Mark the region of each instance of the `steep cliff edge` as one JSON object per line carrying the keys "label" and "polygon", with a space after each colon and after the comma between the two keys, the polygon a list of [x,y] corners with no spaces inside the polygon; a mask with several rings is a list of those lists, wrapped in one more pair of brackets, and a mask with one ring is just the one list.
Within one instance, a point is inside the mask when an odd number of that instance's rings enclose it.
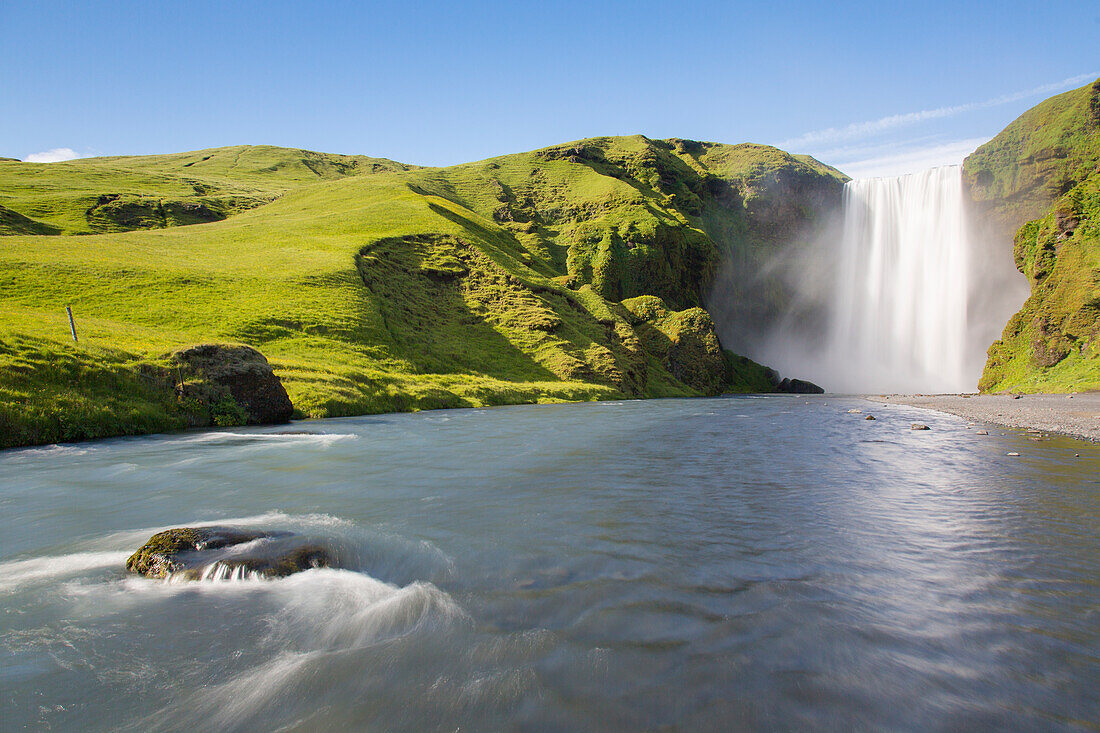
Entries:
{"label": "steep cliff edge", "polygon": [[1021,116],[996,137],[965,160],[964,171],[977,212],[997,237],[1014,230],[1013,251],[1016,267],[1027,277],[1032,292],[1021,309],[1010,319],[1000,339],[992,344],[979,386],[982,391],[1066,392],[1100,389],[1100,152],[1100,81],[1046,100]]}

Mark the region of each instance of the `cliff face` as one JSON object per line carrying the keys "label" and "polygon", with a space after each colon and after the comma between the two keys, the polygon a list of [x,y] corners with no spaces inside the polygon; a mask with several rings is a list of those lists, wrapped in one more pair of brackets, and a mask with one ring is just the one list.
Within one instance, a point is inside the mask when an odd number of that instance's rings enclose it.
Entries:
{"label": "cliff face", "polygon": [[[142,383],[127,376],[192,343],[229,342],[253,346],[267,357],[299,412],[316,417],[418,409],[561,400],[691,395],[770,387],[760,366],[724,353],[710,316],[700,308],[719,276],[749,294],[761,264],[795,232],[840,200],[843,176],[811,158],[792,156],[770,147],[630,137],[595,138],[448,168],[417,168],[379,159],[264,147],[227,148],[164,156],[86,160],[46,165],[0,161],[0,270],[5,296],[0,308],[0,348],[0,385],[0,428],[34,443],[37,425],[93,422],[102,428],[63,430],[60,435],[103,435],[129,431],[117,410],[144,416],[132,433],[171,428],[191,419],[134,386],[124,404],[74,412],[54,398],[63,391],[85,407],[91,397],[77,384],[48,366],[61,353],[91,373],[110,369],[123,383]],[[66,304],[73,304],[82,342],[67,345]],[[643,318],[621,302],[653,298]],[[759,320],[747,305],[738,314],[746,321]],[[104,348],[113,356],[96,367]]]}
{"label": "cliff face", "polygon": [[1014,121],[1004,131],[965,160],[964,171],[976,209],[996,237],[1011,238],[1016,266],[1028,279],[1032,293],[988,351],[988,359],[979,386],[982,391],[1039,391],[1056,392],[1100,389],[1100,179],[1100,79],[1093,84],[1046,100]]}

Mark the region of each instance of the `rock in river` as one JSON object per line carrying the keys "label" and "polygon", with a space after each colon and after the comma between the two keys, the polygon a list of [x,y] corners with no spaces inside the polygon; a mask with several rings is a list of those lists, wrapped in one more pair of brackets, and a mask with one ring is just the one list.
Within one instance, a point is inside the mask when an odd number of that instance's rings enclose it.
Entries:
{"label": "rock in river", "polygon": [[290,532],[257,530],[219,526],[172,528],[156,534],[126,561],[127,570],[152,578],[164,578],[177,575],[189,580],[255,577],[281,577],[312,568],[334,566],[333,557],[326,549]]}

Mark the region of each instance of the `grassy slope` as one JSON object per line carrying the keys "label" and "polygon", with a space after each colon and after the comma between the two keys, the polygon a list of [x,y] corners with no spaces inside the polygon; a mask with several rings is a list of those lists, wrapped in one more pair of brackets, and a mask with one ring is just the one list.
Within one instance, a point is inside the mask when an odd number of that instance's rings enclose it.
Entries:
{"label": "grassy slope", "polygon": [[980,147],[965,160],[964,171],[972,197],[981,211],[991,218],[996,228],[1009,235],[1024,223],[1043,216],[1054,201],[1091,175],[1100,161],[1100,137],[1097,133],[1098,105],[1096,91],[1099,79],[1096,83],[1049,98],[1021,115],[993,139]]}
{"label": "grassy slope", "polygon": [[1024,225],[1017,234],[1014,247],[1017,265],[1029,278],[1033,291],[1021,310],[1010,319],[1001,338],[990,347],[988,360],[980,384],[982,391],[1068,392],[1100,389],[1100,171],[1066,193],[1047,215]]}
{"label": "grassy slope", "polygon": [[292,188],[318,181],[384,170],[404,170],[409,167],[383,159],[325,154],[265,146],[240,146],[156,156],[94,158],[47,164],[0,162],[0,234],[93,234],[218,221],[243,210],[264,204]]}
{"label": "grassy slope", "polygon": [[966,160],[965,170],[973,198],[1001,232],[1016,229],[1014,251],[1017,267],[1031,282],[1031,296],[1008,323],[1001,338],[990,347],[987,363],[979,387],[984,391],[1062,392],[1100,389],[1100,163],[1100,80],[1093,84],[1049,99],[1024,114]]}
{"label": "grassy slope", "polygon": [[[187,422],[186,410],[128,377],[175,349],[205,340],[248,343],[267,354],[299,410],[315,417],[437,407],[701,393],[671,374],[670,365],[645,349],[619,299],[658,294],[675,310],[697,305],[714,269],[718,248],[708,231],[731,247],[749,247],[758,207],[788,168],[824,188],[840,186],[834,170],[769,148],[655,141],[639,137],[597,139],[445,169],[417,169],[384,160],[263,147],[237,147],[162,156],[98,159],[45,165],[0,162],[0,202],[11,221],[0,257],[0,445],[170,429]],[[186,226],[164,202],[215,204],[245,198],[248,205],[225,204],[210,222]],[[102,215],[104,193],[160,204]],[[757,384],[759,366],[741,362],[734,383]],[[66,303],[75,310],[81,342],[67,343]],[[66,370],[47,367],[61,358],[79,366]],[[100,380],[99,371],[119,373],[121,381]],[[42,236],[98,231],[90,236]]]}

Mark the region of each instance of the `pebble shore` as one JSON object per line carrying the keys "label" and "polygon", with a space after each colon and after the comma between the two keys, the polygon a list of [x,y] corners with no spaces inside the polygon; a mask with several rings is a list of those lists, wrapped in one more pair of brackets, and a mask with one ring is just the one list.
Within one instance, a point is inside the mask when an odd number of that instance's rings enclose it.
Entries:
{"label": "pebble shore", "polygon": [[936,410],[977,421],[982,421],[1012,428],[1036,429],[1100,442],[1100,392],[1069,394],[1026,394],[1017,398],[1013,395],[893,395],[867,396],[869,400],[885,404],[899,404]]}

